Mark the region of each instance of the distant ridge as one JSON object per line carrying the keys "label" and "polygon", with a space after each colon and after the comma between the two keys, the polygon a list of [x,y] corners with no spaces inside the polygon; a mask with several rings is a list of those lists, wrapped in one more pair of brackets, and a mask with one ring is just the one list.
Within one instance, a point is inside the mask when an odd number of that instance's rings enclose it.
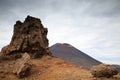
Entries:
{"label": "distant ridge", "polygon": [[116,69],[120,72],[120,65],[116,65],[115,64],[111,65],[117,68]]}
{"label": "distant ridge", "polygon": [[60,58],[64,60],[72,63],[78,66],[80,66],[84,68],[90,69],[92,66],[100,64],[101,62],[96,60],[83,52],[77,49],[71,45],[66,43],[61,44],[63,43],[57,43],[52,46],[50,48],[51,51],[53,56]]}

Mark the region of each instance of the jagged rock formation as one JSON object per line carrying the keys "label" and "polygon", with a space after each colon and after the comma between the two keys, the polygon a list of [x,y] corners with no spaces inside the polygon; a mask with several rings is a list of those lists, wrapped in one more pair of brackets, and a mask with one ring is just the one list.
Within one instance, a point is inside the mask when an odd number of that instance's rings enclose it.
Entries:
{"label": "jagged rock formation", "polygon": [[17,77],[22,78],[29,75],[30,73],[30,71],[32,67],[32,65],[29,54],[25,53],[22,55],[22,58],[17,60],[14,66],[15,70],[14,68],[13,73],[17,75]]}
{"label": "jagged rock formation", "polygon": [[0,56],[1,54],[1,56],[6,55],[10,55],[14,54],[15,55],[14,57],[18,56],[20,53],[24,53],[26,52],[30,54],[33,58],[41,57],[42,55],[49,54],[49,55],[51,54],[49,50],[48,45],[47,33],[48,31],[46,27],[45,29],[41,23],[40,19],[34,17],[28,16],[27,17],[23,23],[21,21],[17,21],[15,25],[14,26],[14,32],[12,38],[12,39],[9,45],[8,45],[3,48],[2,48]]}

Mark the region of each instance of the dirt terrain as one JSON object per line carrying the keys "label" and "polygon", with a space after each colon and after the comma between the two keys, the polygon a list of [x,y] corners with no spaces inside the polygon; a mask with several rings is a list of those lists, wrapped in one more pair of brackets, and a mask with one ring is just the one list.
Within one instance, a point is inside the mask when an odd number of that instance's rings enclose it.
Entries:
{"label": "dirt terrain", "polygon": [[0,76],[0,80],[82,80],[80,79],[88,80],[92,80],[91,77],[91,73],[90,75],[89,71],[86,70],[78,67],[69,63],[64,61],[57,58],[54,58],[49,56],[45,56],[40,59],[32,59],[32,69],[30,75],[25,78],[19,79],[12,73],[12,70],[14,70],[14,65],[13,67],[14,61],[5,61],[1,62],[0,68],[1,68]]}
{"label": "dirt terrain", "polygon": [[120,80],[120,76],[117,76],[117,78],[109,78],[107,79],[103,78],[99,79],[93,78],[92,77],[91,73],[87,70],[76,66],[67,62],[64,61],[58,58],[53,57],[49,56],[44,56],[40,59],[34,59],[30,60],[32,61],[32,69],[29,75],[29,76],[20,79],[13,74],[14,66],[13,66],[15,62],[16,61],[10,60],[12,61],[8,60],[10,61],[2,61],[0,64],[0,80]]}

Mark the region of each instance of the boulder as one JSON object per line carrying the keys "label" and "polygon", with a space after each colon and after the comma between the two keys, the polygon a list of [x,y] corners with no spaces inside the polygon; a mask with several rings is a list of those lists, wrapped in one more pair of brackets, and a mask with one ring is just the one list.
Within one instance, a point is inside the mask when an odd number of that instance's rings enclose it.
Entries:
{"label": "boulder", "polygon": [[31,68],[32,64],[30,60],[30,57],[28,53],[24,53],[22,56],[22,58],[17,60],[14,66],[14,68],[13,73],[17,75],[18,78],[22,78],[28,76],[30,73],[30,71],[32,67]]}
{"label": "boulder", "polygon": [[15,55],[14,57],[17,57],[18,54],[18,57],[20,56],[19,54],[24,53],[26,52],[30,54],[31,58],[36,58],[43,57],[41,56],[48,54],[46,55],[51,55],[51,53],[48,47],[49,43],[48,42],[47,35],[48,31],[46,27],[45,29],[44,26],[42,24],[40,19],[34,17],[28,16],[27,17],[24,22],[19,21],[18,20],[14,26],[14,30],[12,38],[10,44],[2,48],[0,56]]}
{"label": "boulder", "polygon": [[93,76],[94,77],[107,77],[105,78],[113,77],[113,76],[118,74],[118,72],[116,68],[110,65],[104,64],[99,64],[101,65],[93,66],[91,69],[91,73]]}

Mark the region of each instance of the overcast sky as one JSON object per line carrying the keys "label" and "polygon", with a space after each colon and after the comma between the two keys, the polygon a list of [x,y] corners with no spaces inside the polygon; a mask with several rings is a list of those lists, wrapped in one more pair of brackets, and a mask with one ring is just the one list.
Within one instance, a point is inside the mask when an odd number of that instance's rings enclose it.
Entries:
{"label": "overcast sky", "polygon": [[9,43],[11,39],[13,31],[13,26],[17,20],[25,21],[23,20],[29,15],[40,18],[44,26],[48,28],[48,37],[50,45],[50,46],[56,43],[68,43],[74,46],[80,50],[95,58],[96,59],[101,61],[105,63],[116,64],[120,64],[120,0],[0,0],[0,49]]}

